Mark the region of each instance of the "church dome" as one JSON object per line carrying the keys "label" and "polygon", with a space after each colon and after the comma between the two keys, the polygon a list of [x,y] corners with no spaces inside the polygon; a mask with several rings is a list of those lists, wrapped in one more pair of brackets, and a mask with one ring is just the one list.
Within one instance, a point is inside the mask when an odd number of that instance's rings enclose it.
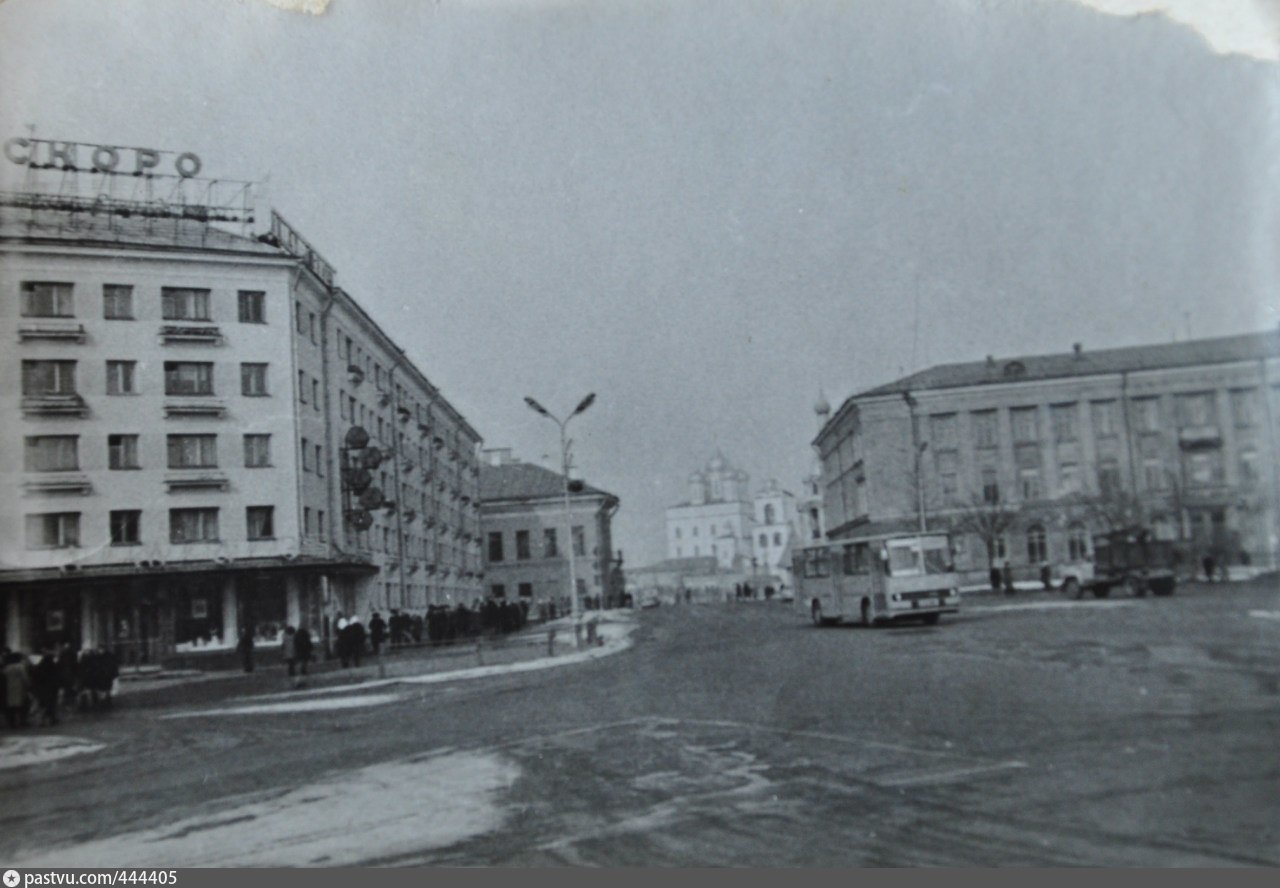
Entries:
{"label": "church dome", "polygon": [[715,454],[708,463],[708,469],[712,471],[721,471],[726,467],[727,463],[723,455],[719,450]]}

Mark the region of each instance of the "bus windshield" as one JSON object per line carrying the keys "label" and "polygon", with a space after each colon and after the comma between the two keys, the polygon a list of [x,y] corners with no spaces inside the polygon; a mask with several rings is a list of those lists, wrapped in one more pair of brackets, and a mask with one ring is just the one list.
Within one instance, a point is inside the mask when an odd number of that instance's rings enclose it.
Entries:
{"label": "bus windshield", "polygon": [[893,540],[887,544],[889,572],[891,576],[918,576],[924,574],[944,574],[952,571],[951,553],[947,537],[924,537],[907,539]]}

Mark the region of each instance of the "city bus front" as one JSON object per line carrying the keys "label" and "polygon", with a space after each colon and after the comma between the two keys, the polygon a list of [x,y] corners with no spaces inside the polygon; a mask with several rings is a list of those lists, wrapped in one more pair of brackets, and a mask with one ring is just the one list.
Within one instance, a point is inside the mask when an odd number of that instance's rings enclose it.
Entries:
{"label": "city bus front", "polygon": [[876,618],[886,620],[922,619],[925,623],[936,623],[940,615],[958,613],[960,597],[950,538],[945,534],[923,534],[888,538],[882,545],[881,556],[884,573],[884,590],[881,601],[875,601]]}

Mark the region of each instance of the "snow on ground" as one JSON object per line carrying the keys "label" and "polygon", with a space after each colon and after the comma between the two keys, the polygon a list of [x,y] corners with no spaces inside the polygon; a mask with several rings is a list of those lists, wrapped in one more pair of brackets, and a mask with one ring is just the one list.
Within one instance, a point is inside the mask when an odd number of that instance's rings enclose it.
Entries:
{"label": "snow on ground", "polygon": [[1092,601],[1051,601],[1025,602],[996,605],[972,607],[969,612],[979,612],[983,613],[1013,611],[1066,609],[1073,608],[1112,608],[1133,606],[1136,602],[1127,600],[1117,601],[1096,600]]}
{"label": "snow on ground", "polygon": [[1250,610],[1248,615],[1255,618],[1273,620],[1280,620],[1280,611]]}
{"label": "snow on ground", "polygon": [[440,751],[336,774],[281,793],[278,789],[214,801],[207,812],[151,829],[134,831],[61,848],[39,848],[6,863],[16,867],[124,867],[153,868],[235,866],[350,866],[374,859],[445,847],[500,828],[506,814],[497,797],[519,777],[519,767],[511,760],[488,751]]}
{"label": "snow on ground", "polygon": [[[382,705],[397,701],[400,696],[391,693],[340,697],[318,700],[300,700],[266,704],[238,706],[173,713],[159,716],[162,720],[198,717],[230,715],[265,714],[284,714],[368,707]],[[368,686],[355,686],[363,688]]]}
{"label": "snow on ground", "polygon": [[0,739],[0,770],[37,765],[76,755],[100,751],[105,745],[73,737],[49,735],[33,735]]}

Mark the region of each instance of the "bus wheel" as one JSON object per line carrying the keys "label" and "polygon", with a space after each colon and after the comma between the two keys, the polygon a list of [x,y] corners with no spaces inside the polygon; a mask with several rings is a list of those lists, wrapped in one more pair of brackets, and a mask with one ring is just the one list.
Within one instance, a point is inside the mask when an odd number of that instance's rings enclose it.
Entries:
{"label": "bus wheel", "polygon": [[1082,596],[1081,590],[1078,581],[1075,577],[1070,577],[1065,582],[1063,588],[1066,595],[1072,599],[1079,600]]}
{"label": "bus wheel", "polygon": [[935,625],[939,623],[940,615],[937,613],[930,613],[923,616],[923,623],[926,625]]}
{"label": "bus wheel", "polygon": [[861,603],[860,616],[861,614],[861,626],[870,628],[873,624],[870,600],[864,599]]}
{"label": "bus wheel", "polygon": [[812,602],[811,611],[811,616],[814,626],[819,627],[826,625],[826,621],[824,620],[820,602],[816,600]]}

